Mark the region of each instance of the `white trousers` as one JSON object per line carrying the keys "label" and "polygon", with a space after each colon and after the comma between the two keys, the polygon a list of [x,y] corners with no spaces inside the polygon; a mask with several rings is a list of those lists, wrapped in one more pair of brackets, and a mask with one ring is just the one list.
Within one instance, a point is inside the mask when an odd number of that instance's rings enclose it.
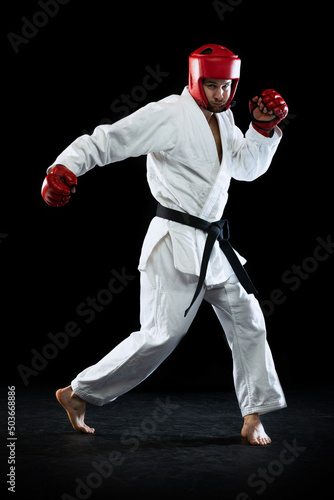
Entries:
{"label": "white trousers", "polygon": [[123,341],[97,363],[81,372],[71,383],[74,392],[85,401],[100,406],[112,401],[137,385],[150,375],[167,357],[179,343],[189,328],[203,299],[211,304],[223,328],[232,353],[234,385],[242,416],[257,412],[261,414],[286,407],[285,398],[275,368],[270,349],[267,342],[264,318],[258,302],[254,296],[247,294],[234,275],[221,285],[208,289],[204,285],[200,295],[185,318],[184,312],[191,302],[198,280],[196,276],[180,272],[174,267],[172,242],[168,234],[155,247],[149,259],[146,270],[141,273],[141,310],[140,315],[141,329],[133,333]]}

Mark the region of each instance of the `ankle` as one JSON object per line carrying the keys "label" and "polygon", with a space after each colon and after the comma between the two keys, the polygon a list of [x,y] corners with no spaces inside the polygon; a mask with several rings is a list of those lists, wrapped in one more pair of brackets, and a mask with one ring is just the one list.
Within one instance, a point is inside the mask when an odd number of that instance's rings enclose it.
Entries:
{"label": "ankle", "polygon": [[244,421],[245,423],[251,421],[255,421],[255,420],[259,421],[260,420],[259,413],[253,413],[251,414],[245,415],[244,417]]}
{"label": "ankle", "polygon": [[71,389],[71,398],[73,402],[80,403],[85,403],[85,401],[81,398],[74,392],[72,388]]}

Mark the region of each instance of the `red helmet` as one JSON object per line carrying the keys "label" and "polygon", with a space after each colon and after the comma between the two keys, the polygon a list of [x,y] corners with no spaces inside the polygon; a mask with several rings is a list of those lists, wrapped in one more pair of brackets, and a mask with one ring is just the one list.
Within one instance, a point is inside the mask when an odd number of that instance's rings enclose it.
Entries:
{"label": "red helmet", "polygon": [[240,74],[240,70],[241,60],[235,54],[225,47],[215,44],[209,44],[201,47],[193,52],[189,57],[189,90],[192,96],[200,107],[207,108],[208,104],[203,88],[202,83],[202,78],[225,79],[232,79],[231,93],[224,109],[229,109],[233,98],[235,94]]}

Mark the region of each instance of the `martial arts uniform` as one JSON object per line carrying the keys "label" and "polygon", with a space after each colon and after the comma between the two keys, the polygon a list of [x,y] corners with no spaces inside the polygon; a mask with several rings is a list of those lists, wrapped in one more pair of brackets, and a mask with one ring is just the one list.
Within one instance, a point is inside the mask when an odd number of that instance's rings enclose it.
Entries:
{"label": "martial arts uniform", "polygon": [[[141,297],[140,330],[131,334],[100,361],[81,372],[71,383],[74,392],[86,401],[98,405],[104,405],[137,385],[153,372],[178,344],[187,331],[203,299],[211,303],[224,330],[233,358],[233,374],[236,393],[242,415],[258,412],[264,413],[285,407],[286,403],[266,338],[265,322],[258,301],[241,286],[217,241],[212,250],[202,290],[186,317],[184,313],[191,301],[197,284],[207,234],[203,231],[159,217],[153,217],[144,241],[139,264],[141,275]],[[85,135],[75,140],[56,160],[48,172],[57,164],[64,165],[79,177],[97,165],[102,166],[140,155],[147,155],[147,178],[153,196],[163,206],[213,222],[221,218],[228,198],[228,190],[231,178],[244,181],[252,181],[266,172],[283,134],[277,126],[272,138],[263,137],[251,125],[245,136],[235,125],[231,109],[216,115],[220,129],[223,157],[220,163],[214,137],[206,118],[186,87],[181,96],[173,95],[155,103],[151,103],[116,123],[97,127],[91,136]],[[239,256],[243,265],[245,260]]]}

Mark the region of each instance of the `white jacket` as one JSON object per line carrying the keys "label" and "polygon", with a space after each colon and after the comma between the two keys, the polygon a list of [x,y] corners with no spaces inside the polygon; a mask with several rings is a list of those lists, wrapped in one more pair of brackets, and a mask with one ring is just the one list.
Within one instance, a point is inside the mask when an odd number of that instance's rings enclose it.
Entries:
{"label": "white jacket", "polygon": [[[164,206],[188,213],[212,222],[221,218],[228,198],[228,190],[231,178],[244,181],[252,181],[267,171],[282,135],[281,130],[276,126],[273,138],[267,138],[256,132],[251,125],[245,136],[235,125],[232,111],[228,110],[217,115],[221,137],[223,157],[220,163],[214,138],[206,118],[186,87],[181,96],[173,95],[158,102],[151,103],[125,118],[111,125],[98,126],[92,135],[83,135],[77,139],[57,157],[56,161],[49,167],[48,172],[57,164],[65,165],[79,177],[97,165],[102,166],[136,156],[147,155],[147,178],[153,196]],[[175,267],[182,272],[198,275],[207,233],[180,224],[156,217],[152,221],[145,238],[140,258],[139,269],[143,272],[152,250],[159,240],[169,233],[172,239]],[[211,255],[205,282],[207,286],[215,285],[226,281],[233,272],[227,260],[216,242]],[[242,264],[246,261],[241,257]]]}

